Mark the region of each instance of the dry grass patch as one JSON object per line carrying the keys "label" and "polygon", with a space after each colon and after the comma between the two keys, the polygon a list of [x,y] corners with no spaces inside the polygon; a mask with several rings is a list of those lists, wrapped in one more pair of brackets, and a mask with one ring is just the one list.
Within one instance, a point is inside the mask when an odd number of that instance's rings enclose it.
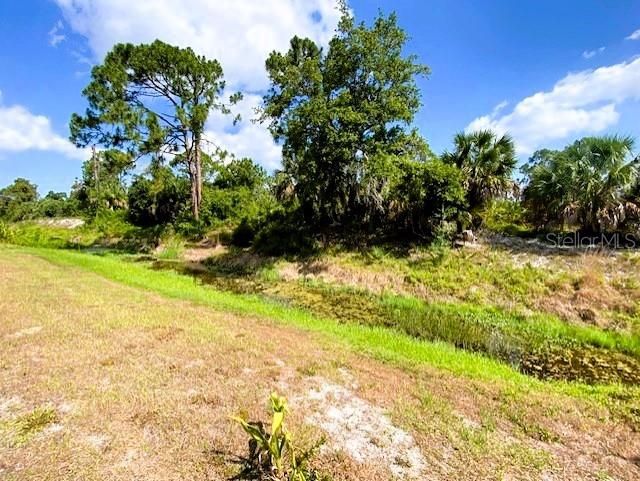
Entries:
{"label": "dry grass patch", "polygon": [[[347,392],[356,406],[370,406],[374,413],[388,417],[389,425],[412,438],[424,461],[420,477],[435,479],[588,479],[596,472],[605,472],[620,479],[636,480],[640,472],[632,457],[640,450],[639,434],[583,401],[546,392],[509,392],[509,385],[472,381],[422,365],[402,370],[347,350],[330,338],[280,326],[264,320],[240,316],[122,286],[83,271],[55,266],[31,256],[0,250],[0,352],[0,422],[11,424],[12,440],[18,431],[30,433],[22,443],[0,443],[0,478],[10,480],[223,480],[239,471],[233,457],[246,453],[246,438],[228,417],[244,410],[251,419],[263,419],[265,398],[274,390],[292,400],[291,430],[311,439],[321,435],[327,407],[306,401],[322,379],[341,393]],[[315,464],[335,480],[392,479],[393,463],[403,465],[403,458],[360,461],[343,444],[330,440]],[[530,436],[522,426],[534,425],[556,434],[553,440]],[[335,395],[328,405],[340,408],[349,403]],[[384,435],[368,440],[380,448],[386,445]],[[511,409],[522,409],[522,421],[514,422]],[[27,335],[13,335],[36,326],[42,329]]]}

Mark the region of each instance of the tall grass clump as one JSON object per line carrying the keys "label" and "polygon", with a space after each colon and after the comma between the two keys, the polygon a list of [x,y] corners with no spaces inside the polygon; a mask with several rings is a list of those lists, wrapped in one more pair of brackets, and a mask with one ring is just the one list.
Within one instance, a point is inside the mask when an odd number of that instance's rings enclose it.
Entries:
{"label": "tall grass clump", "polygon": [[11,242],[13,237],[13,233],[9,225],[4,222],[0,220],[0,242]]}

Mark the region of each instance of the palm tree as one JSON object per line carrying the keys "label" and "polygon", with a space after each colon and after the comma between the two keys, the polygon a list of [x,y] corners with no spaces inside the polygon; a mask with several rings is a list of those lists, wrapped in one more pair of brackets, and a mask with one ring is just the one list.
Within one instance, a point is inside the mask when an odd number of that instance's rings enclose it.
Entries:
{"label": "palm tree", "polygon": [[[472,213],[482,207],[493,198],[503,195],[513,190],[516,185],[512,178],[512,174],[517,162],[514,143],[509,135],[498,136],[492,130],[483,130],[470,133],[458,133],[454,139],[455,152],[445,152],[442,157],[444,161],[456,165],[463,173],[463,184],[467,193],[467,200],[469,208]],[[462,227],[459,222],[458,229]]]}
{"label": "palm tree", "polygon": [[597,232],[617,228],[630,213],[636,213],[638,209],[634,203],[628,201],[628,193],[637,180],[640,157],[632,158],[634,140],[630,137],[604,136],[602,137],[587,137],[575,142],[561,151],[547,150],[536,152],[524,170],[529,178],[529,183],[524,192],[525,202],[544,224],[553,221],[578,223],[582,229]]}

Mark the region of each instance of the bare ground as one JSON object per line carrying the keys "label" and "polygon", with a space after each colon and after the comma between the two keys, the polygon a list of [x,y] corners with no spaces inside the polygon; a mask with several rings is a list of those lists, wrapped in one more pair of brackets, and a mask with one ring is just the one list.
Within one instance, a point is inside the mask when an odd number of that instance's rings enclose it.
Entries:
{"label": "bare ground", "polygon": [[394,473],[404,480],[411,476],[421,479],[640,479],[640,435],[592,403],[542,390],[526,393],[504,382],[484,383],[422,366],[402,370],[346,350],[342,345],[326,337],[276,325],[265,320],[241,317],[123,286],[79,270],[58,267],[31,256],[0,251],[0,480],[226,480],[239,470],[233,459],[247,451],[243,433],[229,421],[229,416],[245,410],[253,419],[265,418],[265,401],[273,389],[290,398],[291,428],[302,439],[314,439],[326,431],[330,440],[316,463],[336,480],[394,479]]}

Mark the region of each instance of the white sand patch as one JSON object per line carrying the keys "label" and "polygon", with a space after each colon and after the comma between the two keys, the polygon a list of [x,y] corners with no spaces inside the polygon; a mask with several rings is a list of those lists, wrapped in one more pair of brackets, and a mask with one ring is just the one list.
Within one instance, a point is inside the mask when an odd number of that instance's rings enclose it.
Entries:
{"label": "white sand patch", "polygon": [[92,434],[85,437],[85,440],[87,444],[97,451],[102,452],[106,450],[110,442],[110,438],[106,435],[102,434]]}
{"label": "white sand patch", "polygon": [[7,397],[0,395],[0,419],[8,416],[15,410],[20,407],[22,403],[20,398],[16,396]]}
{"label": "white sand patch", "polygon": [[312,414],[308,416],[308,421],[324,430],[328,435],[328,447],[343,451],[360,463],[371,463],[386,465],[394,476],[400,479],[424,479],[423,474],[426,467],[425,461],[411,434],[393,425],[383,410],[358,397],[350,390],[342,386],[334,384],[320,377],[309,378],[318,387],[310,390],[306,396],[296,401],[307,405]]}
{"label": "white sand patch", "polygon": [[356,389],[358,388],[358,384],[355,377],[345,368],[341,367],[337,369],[338,373],[340,374],[347,385],[352,389]]}
{"label": "white sand patch", "polygon": [[63,425],[58,423],[54,423],[47,426],[43,431],[44,435],[53,435],[61,432],[65,429]]}
{"label": "white sand patch", "polygon": [[36,222],[39,224],[51,226],[64,228],[69,229],[74,229],[81,226],[85,224],[85,222],[83,219],[75,218],[57,218],[55,219],[42,219]]}
{"label": "white sand patch", "polygon": [[15,332],[6,336],[11,339],[16,339],[27,336],[33,335],[38,333],[43,330],[42,326],[34,326],[32,327],[23,329]]}
{"label": "white sand patch", "polygon": [[74,411],[75,407],[73,403],[65,401],[58,404],[57,409],[57,411],[64,414],[68,414]]}

